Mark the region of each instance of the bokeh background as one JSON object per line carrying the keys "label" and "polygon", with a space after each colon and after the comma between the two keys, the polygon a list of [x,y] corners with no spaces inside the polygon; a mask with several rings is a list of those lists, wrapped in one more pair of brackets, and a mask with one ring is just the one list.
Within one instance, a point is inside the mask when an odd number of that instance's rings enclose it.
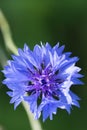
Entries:
{"label": "bokeh background", "polygon": [[[83,80],[85,84],[82,86],[73,86],[73,88],[72,88],[75,93],[81,97],[81,101],[80,102],[81,108],[79,109],[75,107],[73,107],[71,114],[72,115],[68,115],[66,111],[62,110],[58,110],[57,116],[56,114],[51,122],[48,118],[44,124],[40,118],[43,129],[46,130],[53,130],[51,129],[58,130],[87,130],[87,84],[86,86],[87,80],[86,82],[87,76],[87,1],[85,0],[31,0],[0,0],[0,8],[1,8],[9,23],[12,32],[12,36],[16,45],[21,48],[23,48],[24,43],[27,43],[30,47],[32,50],[36,43],[40,44],[40,41],[45,42],[43,43],[48,42],[53,46],[58,42],[60,42],[60,45],[65,44],[66,46],[66,51],[70,51],[73,52],[73,56],[78,56],[80,59],[77,65],[81,67],[82,69],[81,73],[85,75],[84,79]],[[15,112],[13,108],[13,105],[8,104],[10,99],[6,94],[7,89],[6,87],[2,85],[1,81],[4,79],[3,74],[0,73],[0,126],[0,130],[31,130],[30,126],[28,122],[27,116],[21,104]],[[5,50],[4,46],[4,42],[1,31],[0,34],[0,44],[3,48],[8,58],[10,58],[10,53]],[[1,128],[2,125],[3,128]],[[2,56],[1,54],[0,57]]]}

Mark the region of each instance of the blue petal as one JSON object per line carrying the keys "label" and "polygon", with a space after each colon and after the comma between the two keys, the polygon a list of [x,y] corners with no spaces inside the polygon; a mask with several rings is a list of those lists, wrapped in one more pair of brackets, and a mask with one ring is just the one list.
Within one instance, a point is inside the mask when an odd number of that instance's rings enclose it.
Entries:
{"label": "blue petal", "polygon": [[79,104],[78,101],[79,100],[81,99],[75,94],[71,91],[69,92],[72,98],[72,105],[79,107],[81,106]]}
{"label": "blue petal", "polygon": [[59,47],[57,52],[59,56],[60,55],[62,54],[65,47],[65,45],[64,45],[60,47]]}
{"label": "blue petal", "polygon": [[61,63],[60,70],[63,71],[71,66],[79,60],[78,57],[72,57],[74,58],[70,58],[70,60],[62,64]]}
{"label": "blue petal", "polygon": [[18,99],[14,104],[14,111],[16,109],[18,105],[22,102],[22,99]]}
{"label": "blue petal", "polygon": [[25,98],[23,99],[29,103],[31,112],[34,113],[37,111],[37,101],[38,95],[37,94],[33,94],[33,95],[23,97]]}
{"label": "blue petal", "polygon": [[45,44],[46,49],[51,51],[52,49],[51,45],[47,42],[46,41],[46,46]]}
{"label": "blue petal", "polygon": [[58,53],[59,43],[58,43],[53,47],[53,51],[57,51]]}
{"label": "blue petal", "polygon": [[26,43],[24,45],[24,52],[29,51],[30,51],[30,50]]}
{"label": "blue petal", "polygon": [[72,77],[71,80],[72,81],[74,85],[83,85],[84,83],[80,80],[74,77]]}
{"label": "blue petal", "polygon": [[40,46],[39,45],[35,45],[33,52],[34,52],[34,57],[37,62],[39,64],[39,68],[42,62],[42,50]]}

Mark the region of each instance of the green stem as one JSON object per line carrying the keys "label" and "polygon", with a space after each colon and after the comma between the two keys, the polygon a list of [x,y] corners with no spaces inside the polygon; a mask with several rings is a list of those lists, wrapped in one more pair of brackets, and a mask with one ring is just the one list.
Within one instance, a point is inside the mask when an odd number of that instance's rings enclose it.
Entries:
{"label": "green stem", "polygon": [[29,107],[28,103],[23,101],[22,103],[27,113],[31,126],[32,130],[42,130],[42,128],[39,121],[34,119],[33,114],[29,111]]}
{"label": "green stem", "polygon": [[2,11],[0,9],[0,27],[3,37],[6,48],[12,52],[12,53],[17,54],[17,46],[16,48],[15,44],[12,39],[10,28],[8,23]]}
{"label": "green stem", "polygon": [[[18,53],[17,48],[15,45],[11,36],[11,33],[9,25],[6,19],[1,10],[0,11],[0,28],[2,33],[6,48],[12,52],[12,53],[17,54]],[[22,103],[24,108],[26,112],[31,126],[32,130],[42,130],[41,124],[40,124],[39,120],[34,120],[34,119],[31,112],[30,112],[28,103],[23,101]],[[1,58],[0,61],[2,66],[4,66],[6,63],[7,59],[6,55],[5,55],[3,50],[1,51],[0,52],[1,57],[0,58]]]}

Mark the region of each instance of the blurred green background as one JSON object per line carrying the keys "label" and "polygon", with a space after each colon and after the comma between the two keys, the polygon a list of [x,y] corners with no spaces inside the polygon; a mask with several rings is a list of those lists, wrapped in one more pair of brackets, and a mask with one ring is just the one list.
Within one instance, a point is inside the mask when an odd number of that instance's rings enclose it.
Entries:
{"label": "blurred green background", "polygon": [[[22,49],[25,42],[30,46],[31,50],[36,43],[40,43],[40,41],[44,42],[48,41],[50,44],[55,45],[59,41],[61,45],[64,44],[66,45],[66,51],[70,51],[73,52],[73,56],[77,56],[81,58],[80,59],[77,65],[81,67],[82,69],[81,73],[85,75],[86,76],[82,79],[85,83],[85,84],[86,85],[73,87],[73,91],[82,98],[80,102],[81,108],[79,109],[75,107],[73,107],[73,109],[71,113],[71,115],[68,115],[66,111],[60,110],[59,109],[57,115],[55,115],[53,121],[51,121],[48,119],[44,124],[40,118],[43,129],[46,130],[53,130],[51,129],[58,130],[87,130],[87,87],[86,83],[87,68],[87,14],[87,1],[85,0],[31,0],[0,0],[0,7],[4,13],[9,23],[12,32],[12,36],[15,42],[15,44]],[[0,130],[30,130],[31,129],[25,112],[21,104],[15,112],[13,108],[13,105],[8,104],[10,99],[6,94],[7,88],[4,86],[2,86],[1,82],[3,78],[3,74],[0,73],[0,124],[3,128],[3,129],[0,127]],[[0,43],[3,47],[4,43],[1,31],[0,33]],[[9,57],[10,53],[6,55]],[[7,53],[6,50],[5,53]]]}

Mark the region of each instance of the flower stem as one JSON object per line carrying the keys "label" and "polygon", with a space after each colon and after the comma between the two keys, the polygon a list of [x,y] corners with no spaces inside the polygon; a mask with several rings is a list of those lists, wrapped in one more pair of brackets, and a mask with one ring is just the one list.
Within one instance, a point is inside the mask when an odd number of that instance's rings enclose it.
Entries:
{"label": "flower stem", "polygon": [[3,37],[6,48],[12,52],[12,53],[17,54],[17,47],[16,47],[14,42],[13,41],[11,34],[10,28],[8,23],[2,11],[0,9],[0,27]]}
{"label": "flower stem", "polygon": [[[0,9],[0,28],[2,33],[6,48],[12,52],[13,53],[15,54],[19,53],[17,52],[17,48],[14,42],[13,41],[11,34],[10,28],[8,23],[2,11]],[[26,112],[31,126],[32,130],[42,130],[41,124],[40,124],[39,120],[34,120],[33,116],[32,115],[32,114],[29,109],[29,105],[27,104],[28,103],[23,101],[22,103],[24,108]],[[1,51],[0,52],[0,56],[1,54],[0,61],[2,66],[4,66],[6,63],[7,58],[6,55],[5,55],[3,50]]]}
{"label": "flower stem", "polygon": [[27,103],[23,101],[22,103],[28,116],[31,126],[32,130],[42,130],[39,120],[35,120],[32,113],[30,112],[28,103]]}

